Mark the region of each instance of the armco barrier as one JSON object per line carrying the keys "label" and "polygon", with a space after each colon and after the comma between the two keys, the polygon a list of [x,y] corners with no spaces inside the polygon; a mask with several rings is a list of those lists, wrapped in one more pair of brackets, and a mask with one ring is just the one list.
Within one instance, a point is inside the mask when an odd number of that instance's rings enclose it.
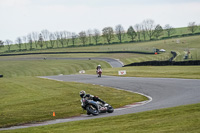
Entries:
{"label": "armco barrier", "polygon": [[151,55],[155,53],[153,52],[147,52],[133,51],[102,51],[100,52],[48,52],[34,53],[25,53],[11,54],[10,53],[6,54],[0,54],[0,56],[10,56],[25,55],[30,55],[45,54],[69,54],[84,53],[129,53],[144,54],[151,54]]}
{"label": "armco barrier", "polygon": [[178,65],[182,66],[193,65],[200,65],[200,60],[195,60],[197,61],[182,61],[178,62],[172,61],[150,61],[137,63],[127,64],[129,65],[124,65],[124,67],[129,66],[163,66]]}

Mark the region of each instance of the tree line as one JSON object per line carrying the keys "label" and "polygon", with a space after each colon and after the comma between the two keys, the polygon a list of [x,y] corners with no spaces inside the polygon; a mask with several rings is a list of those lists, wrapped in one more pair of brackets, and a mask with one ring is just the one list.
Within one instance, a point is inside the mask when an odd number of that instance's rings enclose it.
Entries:
{"label": "tree line", "polygon": [[[163,33],[165,32],[167,33],[167,37],[171,37],[172,35],[176,33],[176,29],[167,23],[163,28],[160,24],[156,24],[153,19],[147,19],[142,22],[143,23],[135,24],[134,26],[130,26],[126,31],[124,28],[121,24],[115,26],[115,28],[111,27],[106,27],[102,29],[102,31],[96,29],[84,31],[82,31],[77,34],[74,32],[65,31],[55,32],[51,32],[46,29],[41,31],[40,33],[36,32],[33,32],[27,35],[28,36],[18,37],[14,42],[8,39],[4,41],[0,40],[0,49],[5,46],[7,47],[8,51],[10,51],[13,44],[16,44],[20,52],[22,49],[22,44],[25,50],[39,49],[38,48],[42,49],[44,47],[49,48],[60,47],[64,47],[69,46],[70,42],[74,47],[78,40],[83,46],[87,44],[91,45],[93,44],[97,45],[101,42],[99,41],[102,40],[106,43],[109,44],[113,41],[111,40],[117,39],[119,43],[122,43],[126,36],[126,40],[128,38],[130,42],[139,41],[143,41],[155,39],[158,39],[165,34]],[[198,29],[198,25],[194,22],[190,22],[187,27],[189,31],[193,34]]]}

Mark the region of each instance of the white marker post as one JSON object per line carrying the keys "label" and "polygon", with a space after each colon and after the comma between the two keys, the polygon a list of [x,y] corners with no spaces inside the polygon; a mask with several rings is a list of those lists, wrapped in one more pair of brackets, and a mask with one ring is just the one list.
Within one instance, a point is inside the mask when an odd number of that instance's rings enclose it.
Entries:
{"label": "white marker post", "polygon": [[118,71],[118,75],[126,75],[126,70],[120,70],[122,71]]}
{"label": "white marker post", "polygon": [[79,71],[80,74],[84,74],[85,72],[85,70],[83,70]]}

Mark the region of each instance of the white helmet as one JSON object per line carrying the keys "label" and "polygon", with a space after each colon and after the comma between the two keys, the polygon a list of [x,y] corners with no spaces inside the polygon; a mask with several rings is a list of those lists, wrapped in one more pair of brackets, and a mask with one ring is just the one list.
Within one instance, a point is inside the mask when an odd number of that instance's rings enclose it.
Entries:
{"label": "white helmet", "polygon": [[85,97],[86,95],[86,93],[83,89],[81,92],[80,90],[80,94],[79,92],[81,98]]}
{"label": "white helmet", "polygon": [[100,63],[98,66],[101,67]]}

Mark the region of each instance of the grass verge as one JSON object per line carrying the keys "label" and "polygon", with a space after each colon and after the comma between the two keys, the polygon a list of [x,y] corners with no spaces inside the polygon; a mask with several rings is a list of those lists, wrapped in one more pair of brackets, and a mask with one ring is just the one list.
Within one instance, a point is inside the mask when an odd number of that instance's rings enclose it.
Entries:
{"label": "grass verge", "polygon": [[[80,99],[79,92],[84,89],[88,93],[95,95],[97,95],[104,100],[109,103],[115,108],[128,104],[135,102],[147,100],[147,98],[143,96],[136,94],[107,87],[102,87],[97,85],[93,85],[69,82],[62,82],[45,79],[38,78],[34,77],[19,77],[17,78],[1,78],[0,81],[0,123],[0,127],[5,127],[18,124],[29,123],[37,121],[43,121],[53,119],[70,117],[71,116],[77,116],[84,113],[81,107],[80,103]],[[52,116],[53,112],[57,112],[55,117]],[[123,96],[126,95],[126,97]]]}
{"label": "grass verge", "polygon": [[[125,54],[119,56],[119,54],[109,54],[112,55],[107,57],[110,57],[115,58],[117,55],[119,59],[125,63],[123,64],[128,64],[136,62],[148,61],[157,60],[168,60],[172,55],[171,56],[171,51],[176,51],[178,55],[177,56],[174,60],[177,61],[199,60],[200,60],[200,44],[199,46],[200,37],[198,36],[189,36],[187,37],[174,38],[163,40],[152,41],[144,42],[125,43],[121,44],[103,45],[92,46],[82,47],[70,47],[66,48],[48,49],[44,49],[33,51],[12,52],[11,54],[24,53],[33,53],[54,52],[103,52],[114,51],[118,51],[122,52],[123,51],[127,51],[148,52],[153,52],[156,48],[159,49],[165,49],[166,51],[165,53],[157,55],[133,54],[128,54],[131,56],[128,56]],[[98,53],[97,55],[91,56],[89,57],[96,57],[100,55],[106,56],[106,54],[102,54]],[[185,56],[188,51],[190,51],[190,54],[188,55],[188,59],[184,59]],[[63,56],[70,56],[73,54],[66,54]],[[83,56],[84,56],[88,55],[87,54],[83,54]],[[17,47],[13,48],[17,50]],[[6,47],[3,49],[6,50]],[[127,57],[124,58],[124,56],[127,56]],[[78,54],[74,54],[75,56]]]}
{"label": "grass verge", "polygon": [[111,66],[107,63],[103,61],[91,60],[0,60],[0,74],[7,78],[8,77],[30,76],[40,76],[55,75],[62,74],[66,75],[79,72],[81,70],[95,69],[96,67],[99,63],[104,67],[106,68],[110,68]]}
{"label": "grass verge", "polygon": [[189,105],[176,107],[145,112],[129,114],[127,115],[118,116],[103,118],[88,120],[71,122],[45,126],[37,127],[33,127],[24,129],[20,129],[7,131],[2,131],[2,133],[27,133],[25,132],[33,133],[37,132],[38,133],[50,133],[48,132],[55,133],[83,133],[81,132],[88,133],[94,133],[92,132],[99,133],[107,132],[120,133],[134,133],[132,132],[141,133],[150,133],[148,132],[155,133],[169,133],[167,132],[174,133],[195,133],[200,132],[200,126],[199,128],[200,122],[200,103],[196,104]]}
{"label": "grass verge", "polygon": [[[111,68],[103,69],[103,75],[119,76],[118,75],[118,71],[122,70],[126,70],[126,75],[122,75],[122,76],[129,77],[148,77],[165,78],[178,78],[195,79],[200,79],[200,67],[198,66],[135,66],[131,67],[115,68],[109,69]],[[93,74],[94,72],[94,70],[89,70],[85,72],[88,74]]]}

